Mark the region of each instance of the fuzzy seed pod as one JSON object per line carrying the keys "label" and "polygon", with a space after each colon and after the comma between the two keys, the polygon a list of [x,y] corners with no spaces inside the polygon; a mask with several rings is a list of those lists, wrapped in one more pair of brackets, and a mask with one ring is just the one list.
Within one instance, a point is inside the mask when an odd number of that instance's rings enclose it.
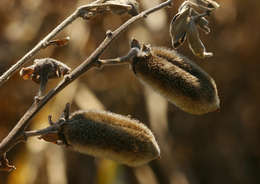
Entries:
{"label": "fuzzy seed pod", "polygon": [[114,113],[103,111],[97,111],[92,110],[88,111],[80,111],[73,114],[63,124],[59,133],[61,140],[66,144],[76,151],[98,157],[111,159],[130,166],[139,166],[157,158],[160,156],[160,150],[156,141],[152,133],[145,125],[134,119]]}
{"label": "fuzzy seed pod", "polygon": [[[217,90],[216,85],[213,79],[204,71],[197,65],[187,58],[177,53],[176,51],[158,47],[150,47],[150,49],[142,48],[142,51],[146,50],[144,56],[136,56],[133,60],[132,68],[136,75],[141,81],[150,86],[157,92],[165,97],[171,102],[184,111],[188,112],[192,114],[203,114],[214,111],[219,109],[219,99]],[[147,50],[150,50],[148,53]]]}

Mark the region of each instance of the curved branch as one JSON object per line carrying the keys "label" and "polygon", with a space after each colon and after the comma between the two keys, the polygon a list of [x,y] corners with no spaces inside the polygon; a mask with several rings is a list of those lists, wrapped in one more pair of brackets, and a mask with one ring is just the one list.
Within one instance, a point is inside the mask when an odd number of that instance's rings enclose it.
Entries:
{"label": "curved branch", "polygon": [[5,73],[0,76],[0,86],[1,86],[18,70],[25,64],[35,55],[42,49],[46,48],[48,45],[49,41],[53,38],[66,27],[69,25],[78,18],[82,16],[82,12],[83,12],[87,11],[87,7],[89,6],[91,7],[95,5],[96,4],[100,3],[100,0],[96,0],[96,1],[88,5],[82,6],[78,8],[69,16],[61,23],[54,29],[44,38],[33,48],[28,52],[16,63],[8,69]]}
{"label": "curved branch", "polygon": [[96,65],[95,64],[99,57],[115,38],[119,36],[119,34],[126,30],[130,25],[139,20],[154,12],[167,6],[171,5],[173,0],[168,0],[152,8],[142,12],[139,14],[133,17],[126,22],[113,32],[108,32],[105,39],[93,53],[84,61],[68,75],[66,75],[62,81],[43,98],[38,101],[35,101],[19,121],[15,127],[11,131],[7,137],[0,143],[0,156],[4,154],[21,141],[25,140],[24,131],[29,124],[29,122],[34,116],[48,101],[63,89],[80,76],[85,72]]}

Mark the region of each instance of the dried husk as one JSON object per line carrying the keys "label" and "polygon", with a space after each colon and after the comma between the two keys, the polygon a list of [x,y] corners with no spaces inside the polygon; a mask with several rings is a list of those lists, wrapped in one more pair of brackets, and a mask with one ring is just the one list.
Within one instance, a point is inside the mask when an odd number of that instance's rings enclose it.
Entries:
{"label": "dried husk", "polygon": [[193,114],[203,114],[214,111],[219,109],[219,99],[217,90],[216,85],[214,79],[196,64],[187,58],[177,53],[176,51],[158,47],[150,47],[150,53],[143,57],[134,57],[133,62],[132,68],[136,75],[141,81],[149,86],[160,94],[165,97],[171,102],[184,111]]}
{"label": "dried husk", "polygon": [[160,149],[152,133],[145,125],[134,119],[117,114],[105,111],[90,110],[88,111],[80,111],[72,114],[68,120],[62,125],[62,129],[59,134],[61,139],[74,150],[79,152],[97,157],[111,159],[130,166],[139,166],[157,158],[160,156]]}

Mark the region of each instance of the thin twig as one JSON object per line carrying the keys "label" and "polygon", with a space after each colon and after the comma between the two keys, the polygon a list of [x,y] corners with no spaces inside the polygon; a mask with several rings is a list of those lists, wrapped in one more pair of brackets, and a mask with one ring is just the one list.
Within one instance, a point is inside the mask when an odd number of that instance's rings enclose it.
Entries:
{"label": "thin twig", "polygon": [[52,126],[50,126],[46,128],[38,130],[26,131],[25,130],[24,135],[26,139],[30,137],[36,136],[40,136],[52,133],[58,133],[58,130],[56,126],[54,125]]}
{"label": "thin twig", "polygon": [[41,100],[37,102],[35,101],[32,105],[26,112],[9,134],[0,144],[0,155],[2,155],[9,151],[10,149],[18,143],[24,140],[25,136],[24,135],[24,131],[29,124],[29,122],[40,109],[53,97],[72,82],[80,76],[85,72],[94,66],[97,61],[99,57],[103,52],[117,36],[128,28],[128,26],[154,12],[171,4],[173,0],[169,0],[160,4],[155,7],[142,12],[136,16],[133,17],[126,22],[113,32],[109,32],[104,40],[94,52],[81,64],[76,68],[69,74],[64,77],[64,79]]}
{"label": "thin twig", "polygon": [[89,10],[99,8],[103,9],[115,6],[116,7],[124,8],[129,10],[133,7],[131,5],[114,3],[104,3],[102,4],[97,4],[85,5],[81,6],[81,9],[85,11],[85,10]]}
{"label": "thin twig", "polygon": [[136,56],[137,56],[140,51],[140,49],[139,49],[135,47],[136,48],[131,48],[129,52],[128,51],[127,55],[121,57],[110,59],[98,59],[98,61],[97,62],[99,67],[103,66],[108,65],[129,64],[131,63],[131,59]]}

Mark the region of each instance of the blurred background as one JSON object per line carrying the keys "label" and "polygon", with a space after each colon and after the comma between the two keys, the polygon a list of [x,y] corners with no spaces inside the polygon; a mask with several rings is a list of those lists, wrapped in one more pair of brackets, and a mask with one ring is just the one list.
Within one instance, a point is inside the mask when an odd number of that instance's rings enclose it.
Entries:
{"label": "blurred background", "polygon": [[[92,69],[79,79],[75,81],[52,100],[35,116],[31,123],[30,129],[42,128],[47,126],[47,116],[51,114],[56,121],[67,102],[72,102],[72,110],[83,109],[104,109],[124,115],[130,114],[148,125],[157,137],[161,150],[161,159],[153,161],[147,165],[133,169],[108,160],[98,159],[67,150],[55,145],[33,138],[17,146],[8,153],[9,161],[18,168],[13,172],[9,173],[0,172],[0,184],[69,184],[73,183],[82,184],[217,184],[255,184],[260,183],[260,117],[258,113],[260,108],[259,58],[260,28],[259,21],[260,1],[230,0],[218,0],[221,6],[209,19],[212,32],[208,35],[201,34],[202,39],[206,46],[208,51],[214,52],[214,57],[202,60],[194,57],[186,44],[178,51],[196,62],[214,78],[218,87],[221,104],[220,112],[215,112],[200,116],[191,115],[180,110],[155,93],[150,89],[142,86],[128,66],[116,66],[106,67],[101,70]],[[90,2],[90,0],[54,0],[50,1],[42,0],[0,0],[0,75],[19,59],[59,23],[74,11],[76,7]],[[105,37],[105,32],[109,29],[114,30],[129,18],[129,15],[116,15],[108,13],[88,21],[78,19],[57,36],[58,39],[69,35],[72,39],[66,47],[47,47],[33,58],[51,57],[59,60],[74,68],[89,56]],[[112,58],[124,55],[129,49],[129,41],[133,36],[142,42],[158,46],[171,47],[169,32],[169,23],[183,0],[175,0],[175,6],[156,12],[145,19],[134,24],[116,40],[110,45],[101,58]],[[0,128],[0,141],[5,137],[33,102],[34,97],[38,90],[38,85],[30,81],[24,81],[17,73],[0,88],[0,115],[1,119]],[[141,0],[141,9],[147,9],[161,2],[160,0]],[[48,83],[48,90],[57,84],[59,80],[53,80]]]}

